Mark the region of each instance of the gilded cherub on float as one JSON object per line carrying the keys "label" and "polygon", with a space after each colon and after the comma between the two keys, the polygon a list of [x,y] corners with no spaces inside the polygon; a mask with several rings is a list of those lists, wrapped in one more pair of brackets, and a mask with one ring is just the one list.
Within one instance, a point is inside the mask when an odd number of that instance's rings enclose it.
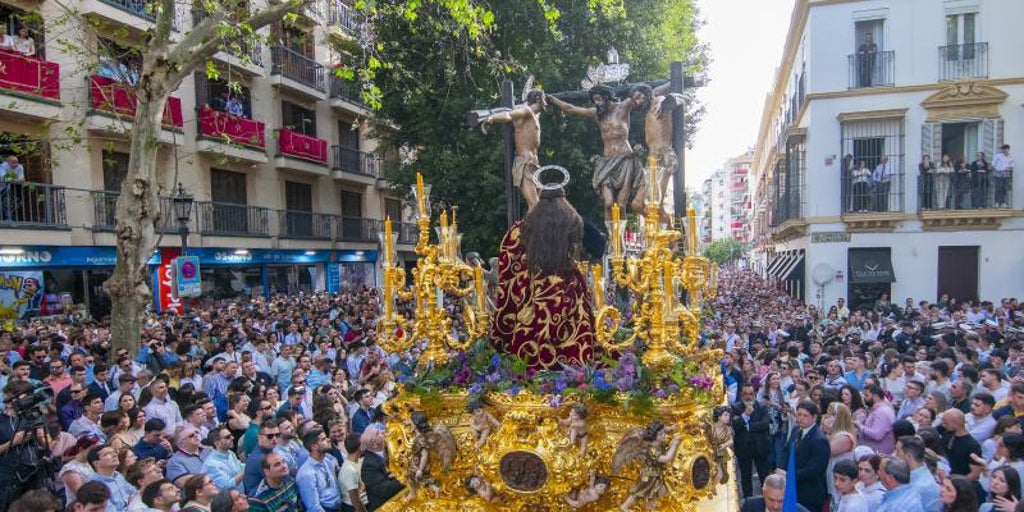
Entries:
{"label": "gilded cherub on float", "polygon": [[612,464],[612,474],[616,475],[627,465],[638,461],[640,465],[640,473],[626,500],[620,506],[620,510],[627,512],[639,501],[645,501],[648,509],[653,510],[658,500],[665,496],[668,490],[664,480],[666,468],[676,456],[681,440],[677,434],[666,444],[668,433],[674,429],[656,421],[642,428],[633,429],[620,441],[616,449]]}
{"label": "gilded cherub on float", "polygon": [[569,444],[573,446],[579,445],[580,454],[585,454],[587,449],[587,437],[589,432],[587,422],[588,410],[585,404],[581,403],[575,403],[570,406],[569,410],[568,417],[559,421],[560,426],[568,427]]}
{"label": "gilded cherub on float", "polygon": [[468,403],[466,410],[473,416],[469,427],[473,430],[475,445],[478,450],[482,448],[493,432],[497,431],[500,426],[498,421],[492,414],[482,407],[480,400],[474,400]]}
{"label": "gilded cherub on float", "polygon": [[465,482],[467,490],[472,494],[477,496],[487,503],[495,503],[499,501],[499,497],[491,484],[477,473],[468,477]]}
{"label": "gilded cherub on float", "polygon": [[413,411],[410,415],[410,421],[417,434],[413,439],[407,471],[407,475],[409,487],[408,501],[416,500],[418,490],[425,487],[433,490],[435,499],[440,497],[440,486],[438,482],[431,474],[430,463],[432,454],[437,457],[441,467],[441,473],[446,474],[450,471],[451,465],[457,456],[457,442],[451,432],[443,425],[431,426],[425,412],[419,411]]}
{"label": "gilded cherub on float", "polygon": [[728,406],[723,405],[715,408],[712,415],[712,424],[710,428],[710,435],[712,442],[715,447],[715,457],[719,472],[720,478],[720,483],[724,484],[728,482],[728,473],[727,469],[732,458],[730,451],[733,446],[733,434],[731,410]]}
{"label": "gilded cherub on float", "polygon": [[578,509],[599,501],[610,486],[610,478],[592,471],[589,485],[582,489],[575,489],[564,497],[565,502],[570,505],[573,509]]}

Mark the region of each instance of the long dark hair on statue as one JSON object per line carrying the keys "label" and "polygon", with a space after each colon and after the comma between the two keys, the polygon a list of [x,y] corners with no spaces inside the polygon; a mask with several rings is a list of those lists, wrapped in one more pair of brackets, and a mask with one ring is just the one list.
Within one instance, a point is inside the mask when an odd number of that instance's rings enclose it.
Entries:
{"label": "long dark hair on statue", "polygon": [[583,235],[583,221],[581,217],[566,199],[564,189],[541,190],[540,199],[524,219],[521,232],[528,266],[530,270],[545,275],[570,273],[575,267],[574,259]]}

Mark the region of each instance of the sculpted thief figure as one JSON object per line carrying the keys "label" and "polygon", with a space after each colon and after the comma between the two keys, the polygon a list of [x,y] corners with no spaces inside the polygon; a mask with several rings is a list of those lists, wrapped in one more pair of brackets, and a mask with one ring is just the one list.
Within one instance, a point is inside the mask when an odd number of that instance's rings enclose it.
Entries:
{"label": "sculpted thief figure", "polygon": [[540,127],[539,116],[546,110],[547,104],[543,91],[534,88],[527,94],[527,101],[525,105],[520,105],[511,110],[494,114],[487,117],[481,122],[481,129],[485,130],[489,126],[494,123],[513,123],[515,140],[515,157],[512,170],[513,176],[513,183],[519,190],[527,204],[529,210],[539,201],[538,189],[531,178],[532,174],[539,166],[537,151],[540,144]]}

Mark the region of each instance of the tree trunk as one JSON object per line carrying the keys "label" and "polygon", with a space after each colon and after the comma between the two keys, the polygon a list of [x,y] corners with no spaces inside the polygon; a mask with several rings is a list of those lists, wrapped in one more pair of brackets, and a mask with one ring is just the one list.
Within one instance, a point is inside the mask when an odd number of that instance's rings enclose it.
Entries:
{"label": "tree trunk", "polygon": [[152,256],[156,239],[155,226],[160,216],[157,160],[164,107],[170,94],[169,84],[154,79],[155,74],[144,74],[141,78],[136,93],[138,97],[135,119],[131,131],[131,143],[129,164],[116,205],[116,263],[112,276],[103,284],[112,301],[111,326],[111,351],[126,348],[133,355],[139,347],[145,309],[152,299],[147,262]]}

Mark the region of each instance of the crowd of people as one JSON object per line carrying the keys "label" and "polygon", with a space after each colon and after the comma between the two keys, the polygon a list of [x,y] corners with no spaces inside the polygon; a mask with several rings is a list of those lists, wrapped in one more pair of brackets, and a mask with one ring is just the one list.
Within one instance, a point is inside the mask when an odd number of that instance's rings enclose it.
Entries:
{"label": "crowd of people", "polygon": [[151,316],[144,329],[141,349],[134,358],[124,349],[112,350],[109,329],[100,323],[70,324],[36,321],[0,335],[0,386],[3,390],[4,415],[0,419],[0,510],[151,511],[373,511],[404,488],[389,471],[383,433],[385,418],[380,405],[394,395],[396,376],[412,374],[420,348],[401,354],[387,354],[375,343],[374,328],[378,312],[376,290],[360,289],[344,293],[211,304],[180,316]]}
{"label": "crowd of people", "polygon": [[[824,307],[797,302],[776,286],[745,270],[720,272],[719,293],[705,328],[705,337],[726,349],[722,365],[730,410],[733,432],[733,443],[744,512],[781,512],[787,477],[794,481],[800,509],[815,512],[1022,511],[1021,478],[1024,473],[1024,335],[1024,308],[1015,298],[990,301],[963,301],[944,295],[935,301],[908,298],[902,306],[881,299],[865,310],[850,311],[842,299]],[[791,453],[796,475],[788,475]],[[754,475],[762,485],[754,489]]]}

